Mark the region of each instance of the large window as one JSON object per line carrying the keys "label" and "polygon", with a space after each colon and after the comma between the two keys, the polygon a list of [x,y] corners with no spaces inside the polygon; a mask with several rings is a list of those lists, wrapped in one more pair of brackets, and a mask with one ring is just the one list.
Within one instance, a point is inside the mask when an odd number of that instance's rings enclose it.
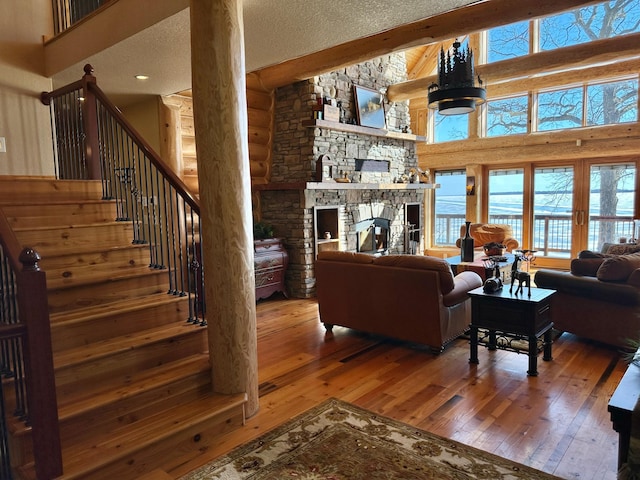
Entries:
{"label": "large window", "polygon": [[486,136],[489,137],[527,133],[528,117],[528,95],[488,101],[486,109],[487,115],[487,121]]}
{"label": "large window", "polygon": [[633,79],[612,81],[539,93],[537,97],[537,111],[536,122],[538,131],[545,131],[597,125],[609,125],[613,124],[638,121],[638,79]]}
{"label": "large window", "polygon": [[638,120],[638,80],[635,79],[591,85],[587,86],[587,104],[586,121],[587,125],[603,125],[630,122],[634,122]]}
{"label": "large window", "polygon": [[469,137],[468,115],[441,115],[436,112],[434,116],[434,142],[438,143],[457,140],[463,140]]}
{"label": "large window", "polygon": [[436,171],[434,175],[434,181],[441,186],[435,190],[434,220],[434,224],[432,244],[438,246],[449,246],[454,245],[460,234],[460,227],[464,223],[466,215],[466,170],[452,170],[450,171]]}
{"label": "large window", "polygon": [[539,50],[542,51],[565,47],[640,31],[640,0],[616,0],[581,8],[568,12],[540,19],[539,33],[540,43]]}
{"label": "large window", "polygon": [[575,88],[561,89],[538,94],[537,109],[537,131],[543,131],[581,127],[583,124],[583,90],[580,86]]}
{"label": "large window", "polygon": [[524,21],[494,28],[487,31],[487,63],[490,63],[529,54],[529,46],[530,42],[529,35],[529,21]]}

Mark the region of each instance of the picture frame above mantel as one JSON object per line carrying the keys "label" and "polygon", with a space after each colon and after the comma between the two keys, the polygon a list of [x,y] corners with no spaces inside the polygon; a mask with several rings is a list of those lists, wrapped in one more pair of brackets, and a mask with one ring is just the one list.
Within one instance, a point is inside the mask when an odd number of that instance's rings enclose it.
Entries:
{"label": "picture frame above mantel", "polygon": [[383,99],[383,95],[378,91],[357,85],[353,85],[354,94],[358,125],[368,127],[382,129],[386,128],[386,116]]}

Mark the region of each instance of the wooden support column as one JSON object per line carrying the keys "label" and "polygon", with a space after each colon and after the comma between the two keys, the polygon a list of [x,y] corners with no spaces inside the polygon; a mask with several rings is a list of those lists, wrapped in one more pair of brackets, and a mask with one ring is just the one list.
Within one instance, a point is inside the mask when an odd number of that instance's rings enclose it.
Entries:
{"label": "wooden support column", "polygon": [[249,161],[242,4],[241,0],[191,0],[191,44],[194,118],[201,208],[208,329],[214,391],[221,393],[247,393],[246,414],[251,417],[258,409],[257,345],[250,173]]}

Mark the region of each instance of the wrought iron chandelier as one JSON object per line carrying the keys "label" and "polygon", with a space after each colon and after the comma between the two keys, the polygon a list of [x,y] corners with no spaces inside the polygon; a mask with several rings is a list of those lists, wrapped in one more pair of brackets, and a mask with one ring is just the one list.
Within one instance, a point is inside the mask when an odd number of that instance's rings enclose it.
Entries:
{"label": "wrought iron chandelier", "polygon": [[[433,83],[428,90],[428,107],[432,109],[438,109],[440,114],[445,115],[467,114],[474,111],[476,106],[486,102],[486,92],[484,88],[475,86],[475,79],[473,59],[473,52],[467,47],[465,51],[460,49],[461,43],[456,39],[453,45],[453,54],[446,52],[441,48],[438,70],[438,84]],[[478,75],[478,83],[482,86],[482,81]]]}

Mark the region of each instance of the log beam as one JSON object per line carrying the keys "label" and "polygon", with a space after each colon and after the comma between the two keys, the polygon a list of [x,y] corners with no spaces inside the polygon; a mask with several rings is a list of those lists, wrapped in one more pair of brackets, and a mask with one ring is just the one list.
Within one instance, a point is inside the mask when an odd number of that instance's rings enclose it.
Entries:
{"label": "log beam", "polygon": [[261,84],[268,89],[275,88],[310,78],[317,75],[366,61],[379,56],[421,45],[436,43],[456,37],[510,23],[531,19],[599,2],[592,0],[588,1],[574,0],[492,0],[477,3],[395,28],[375,35],[349,42],[324,50],[261,69],[253,73],[259,76]]}
{"label": "log beam", "polygon": [[[524,82],[529,82],[532,77],[546,75],[561,71],[565,75],[569,75],[568,70],[579,69],[591,65],[619,62],[624,59],[632,59],[640,56],[640,32],[623,36],[600,40],[555,50],[542,52],[489,64],[480,65],[476,66],[476,72],[482,79],[485,84],[492,85],[519,79]],[[387,95],[390,101],[402,101],[425,95],[429,85],[437,81],[437,76],[433,75],[390,86],[387,91]],[[577,73],[581,78],[585,78],[584,74]],[[607,67],[613,70],[614,64]]]}

